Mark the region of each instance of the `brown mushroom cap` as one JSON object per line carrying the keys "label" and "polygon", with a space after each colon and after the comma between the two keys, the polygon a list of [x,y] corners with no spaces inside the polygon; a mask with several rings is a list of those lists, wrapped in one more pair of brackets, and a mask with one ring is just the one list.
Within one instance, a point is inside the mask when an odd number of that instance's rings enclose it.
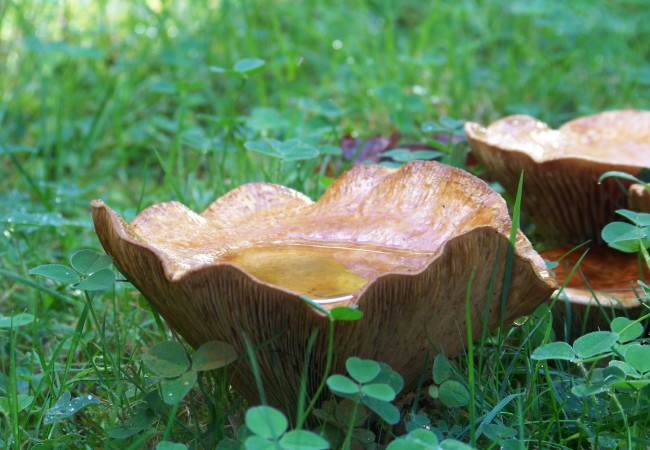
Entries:
{"label": "brown mushroom cap", "polygon": [[[355,304],[365,315],[359,322],[336,322],[334,372],[342,372],[346,358],[352,355],[386,362],[402,374],[408,388],[414,388],[427,354],[431,351],[428,338],[449,356],[457,355],[464,346],[465,298],[471,271],[475,272],[471,293],[474,334],[478,335],[489,297],[492,301],[487,316],[490,328],[498,324],[506,256],[511,223],[505,202],[481,180],[463,171],[432,162],[412,162],[397,170],[373,166],[358,166],[343,174],[315,204],[303,195],[284,187],[262,183],[246,184],[221,197],[199,216],[176,201],[147,207],[129,224],[100,200],[93,201],[93,217],[98,238],[119,267],[179,334],[195,347],[214,339],[230,342],[239,352],[245,352],[244,334],[248,335],[254,345],[264,345],[256,353],[268,399],[273,405],[295,405],[307,339],[315,328],[321,329],[310,360],[309,388],[312,392],[323,373],[326,354],[328,319],[301,300],[300,295],[310,296],[327,308]],[[555,285],[543,262],[524,235],[518,231],[505,321],[527,314],[551,295]],[[248,363],[234,369],[231,384],[252,402],[257,398],[257,390]],[[497,281],[488,292],[494,269]]]}
{"label": "brown mushroom cap", "polygon": [[[571,246],[563,246],[540,252],[541,257],[551,261],[557,261],[564,256],[557,267],[552,269],[559,285],[563,285],[568,280],[560,295],[561,299],[569,302],[571,309],[571,328],[575,331],[583,330],[590,331],[608,328],[607,316],[627,315],[637,318],[644,309],[639,298],[643,293],[636,280],[642,279],[641,271],[645,272],[646,280],[649,273],[640,262],[637,254],[624,253],[604,246],[595,246],[588,248],[579,248],[573,251]],[[556,304],[554,311],[560,313],[555,317],[563,322],[566,317],[564,304]],[[569,274],[585,251],[587,252],[570,279]],[[581,323],[586,320],[586,324]]]}
{"label": "brown mushroom cap", "polygon": [[540,232],[550,239],[564,243],[584,242],[589,239],[600,242],[600,232],[605,225],[614,220],[614,210],[626,206],[626,196],[619,184],[629,185],[630,181],[607,179],[598,185],[599,176],[612,169],[636,175],[643,168],[650,166],[650,111],[625,110],[606,112],[574,120],[565,124],[557,130],[550,129],[548,125],[528,116],[517,115],[504,118],[485,128],[475,123],[467,123],[465,128],[475,156],[512,196],[516,193],[520,172],[524,170],[524,193],[521,206],[531,215]]}
{"label": "brown mushroom cap", "polygon": [[629,186],[628,191],[629,196],[628,199],[628,208],[634,211],[648,213],[650,213],[650,193],[643,184],[635,183]]}

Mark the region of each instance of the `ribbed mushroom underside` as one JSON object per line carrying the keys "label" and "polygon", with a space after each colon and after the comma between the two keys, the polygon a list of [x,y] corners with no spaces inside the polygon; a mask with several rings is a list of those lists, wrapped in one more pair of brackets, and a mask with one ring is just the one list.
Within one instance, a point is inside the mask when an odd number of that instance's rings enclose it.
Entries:
{"label": "ribbed mushroom underside", "polygon": [[[230,343],[240,352],[245,352],[244,335],[248,335],[254,345],[263,345],[256,353],[269,401],[278,406],[295,404],[308,339],[314,328],[320,331],[310,358],[308,378],[310,392],[323,375],[329,321],[301,300],[298,293],[260,280],[232,262],[206,259],[206,255],[227,255],[232,245],[225,239],[232,237],[251,246],[287,239],[313,242],[375,246],[416,254],[420,261],[409,270],[388,271],[384,266],[368,275],[368,281],[348,303],[356,304],[365,315],[360,321],[336,323],[334,372],[343,372],[345,359],[352,355],[386,362],[403,375],[408,388],[414,388],[432,341],[450,357],[460,352],[464,344],[465,297],[472,271],[471,308],[474,330],[478,335],[485,312],[490,328],[498,323],[510,224],[504,202],[482,182],[462,172],[434,163],[415,163],[398,171],[372,167],[358,167],[341,177],[316,204],[290,190],[265,184],[245,185],[218,200],[200,216],[173,203],[145,210],[129,225],[101,201],[93,202],[93,215],[100,242],[122,270],[177,332],[195,347],[214,338]],[[527,313],[550,296],[554,286],[541,260],[523,234],[518,235],[506,310],[506,321]],[[242,363],[232,371],[231,384],[247,398],[255,402],[257,391],[248,363]],[[276,193],[262,202],[255,190]],[[492,292],[488,289],[494,272],[496,281]]]}
{"label": "ribbed mushroom underside", "polygon": [[626,192],[620,186],[630,186],[630,181],[607,179],[598,184],[599,177],[605,172],[616,170],[636,175],[641,169],[650,165],[650,111],[614,111],[578,119],[567,123],[558,130],[552,130],[545,124],[527,116],[512,116],[499,120],[486,128],[474,123],[466,123],[466,130],[473,151],[478,161],[485,166],[493,177],[502,184],[510,195],[516,195],[520,174],[524,171],[523,209],[531,215],[541,234],[550,240],[562,243],[576,243],[590,240],[601,243],[600,232],[605,225],[615,219],[615,210],[627,206]]}

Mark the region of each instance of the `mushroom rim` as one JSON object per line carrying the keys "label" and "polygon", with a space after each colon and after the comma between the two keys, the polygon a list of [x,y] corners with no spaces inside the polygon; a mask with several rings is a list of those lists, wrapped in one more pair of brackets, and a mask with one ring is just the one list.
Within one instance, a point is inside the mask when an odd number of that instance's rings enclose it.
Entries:
{"label": "mushroom rim", "polygon": [[[124,225],[130,226],[118,213],[113,210],[101,199],[96,199],[91,202],[93,210],[93,218],[95,222],[109,223],[109,231],[115,232],[118,238],[130,245],[152,254],[160,265],[167,282],[177,284],[183,283],[185,279],[196,276],[199,272],[217,270],[222,267],[226,267],[239,273],[258,285],[273,289],[303,302],[300,294],[289,289],[260,280],[235,264],[226,261],[201,264],[183,271],[179,276],[168,270],[169,263],[167,255],[163,251],[143,242],[131,238]],[[339,306],[357,307],[361,309],[365,301],[367,291],[375,284],[389,277],[415,278],[421,275],[444,256],[453,242],[460,239],[471,239],[471,235],[488,232],[493,234],[506,245],[510,245],[510,239],[497,229],[489,225],[482,225],[455,236],[443,242],[437,251],[430,253],[431,257],[419,271],[406,273],[400,272],[390,272],[379,276],[371,280],[349,299],[336,302],[321,303],[316,300],[312,300],[327,309]],[[539,282],[549,288],[549,298],[553,289],[557,288],[557,282],[551,275],[548,269],[540,267],[534,259],[542,259],[522,232],[517,230],[518,238],[524,237],[527,245],[519,249],[516,243],[514,255],[527,263]],[[325,315],[314,308],[309,308],[319,315]],[[127,278],[131,282],[129,274],[123,273]]]}
{"label": "mushroom rim", "polygon": [[466,121],[464,127],[468,140],[473,150],[473,144],[479,143],[493,150],[503,153],[513,153],[525,159],[527,163],[541,166],[545,164],[561,162],[570,165],[578,163],[588,163],[594,165],[594,171],[605,173],[615,167],[620,171],[629,172],[635,174],[649,165],[645,164],[625,164],[610,162],[588,155],[578,155],[574,154],[569,156],[559,155],[535,157],[518,145],[511,143],[496,143],[489,138],[495,134],[490,132],[489,127],[498,122],[508,119],[518,118],[535,121],[545,127],[545,131],[562,133],[562,128],[574,122],[587,118],[610,113],[646,113],[650,118],[650,111],[633,109],[606,111],[589,116],[579,117],[564,123],[557,129],[552,128],[546,123],[529,115],[517,114],[504,117],[485,127],[478,122]]}
{"label": "mushroom rim", "polygon": [[586,288],[582,288],[564,287],[566,288],[554,290],[552,297],[557,298],[556,303],[568,301],[572,305],[583,307],[590,307],[593,309],[597,309],[601,307],[609,309],[613,308],[618,311],[627,310],[642,307],[641,299],[635,292],[634,287],[608,290],[603,290],[595,288],[591,291]]}

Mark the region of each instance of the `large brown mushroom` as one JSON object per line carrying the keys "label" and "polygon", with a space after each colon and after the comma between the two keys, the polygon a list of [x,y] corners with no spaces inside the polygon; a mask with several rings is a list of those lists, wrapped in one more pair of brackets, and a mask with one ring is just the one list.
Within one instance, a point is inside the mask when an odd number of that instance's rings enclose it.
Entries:
{"label": "large brown mushroom", "polygon": [[467,123],[465,129],[474,154],[496,180],[512,195],[516,193],[520,173],[524,171],[523,209],[530,213],[541,234],[550,241],[562,244],[579,243],[589,240],[600,243],[600,232],[605,225],[615,220],[615,210],[627,205],[626,193],[620,185],[629,186],[630,181],[619,179],[607,179],[599,184],[598,179],[605,172],[615,170],[637,175],[642,168],[650,167],[650,111],[623,110],[606,112],[573,120],[554,130],[544,123],[528,116],[518,115],[506,117],[485,128],[476,123]]}
{"label": "large brown mushroom", "polygon": [[[296,405],[301,376],[308,376],[308,392],[313,392],[324,371],[329,319],[299,298],[306,295],[328,309],[342,305],[357,306],[364,314],[360,321],[336,323],[334,372],[342,373],[347,356],[357,356],[386,362],[403,375],[407,389],[414,388],[428,354],[432,351],[431,343],[451,357],[461,352],[465,343],[465,296],[470,292],[474,336],[479,336],[484,313],[490,328],[499,323],[511,223],[504,200],[480,179],[460,170],[433,162],[419,161],[394,169],[358,165],[339,178],[317,202],[286,187],[263,183],[246,184],[219,198],[199,215],[177,202],[160,203],[144,210],[129,224],[100,200],[92,201],[95,230],[106,252],[114,258],[117,266],[185,340],[195,348],[210,340],[228,341],[238,352],[246,352],[244,336],[249,336],[253,346],[261,346],[255,353],[268,399],[277,406]],[[509,321],[528,312],[550,297],[555,285],[544,264],[525,236],[518,230],[504,320]],[[253,403],[259,398],[249,363],[243,363],[232,370],[231,385]],[[314,329],[319,330],[306,375],[302,373],[308,338]]]}

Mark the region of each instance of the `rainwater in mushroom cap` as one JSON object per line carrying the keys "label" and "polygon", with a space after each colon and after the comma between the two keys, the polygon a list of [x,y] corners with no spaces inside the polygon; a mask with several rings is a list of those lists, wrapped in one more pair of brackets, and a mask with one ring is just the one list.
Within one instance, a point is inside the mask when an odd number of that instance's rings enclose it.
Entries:
{"label": "rainwater in mushroom cap", "polygon": [[599,184],[598,179],[605,172],[614,170],[636,175],[644,168],[650,167],[650,111],[622,110],[606,112],[573,120],[554,130],[546,124],[528,116],[518,115],[506,117],[485,128],[475,123],[467,123],[465,128],[474,154],[494,178],[512,194],[516,193],[520,172],[524,171],[524,191],[521,205],[532,217],[539,230],[546,238],[558,243],[578,243],[587,240],[600,242],[600,232],[604,226],[615,219],[615,210],[627,206],[626,193],[621,188],[621,183],[627,186],[630,181],[607,179]]}
{"label": "rainwater in mushroom cap", "polygon": [[[327,308],[344,305],[359,307],[364,318],[353,322],[335,322],[334,373],[342,371],[347,357],[356,356],[386,362],[403,375],[407,388],[414,388],[432,346],[452,357],[462,351],[465,333],[465,298],[469,291],[474,333],[479,334],[484,317],[491,328],[499,323],[511,223],[504,200],[482,181],[463,171],[432,162],[414,162],[397,169],[360,165],[341,175],[317,202],[286,187],[264,183],[244,184],[218,199],[199,215],[177,202],[160,203],[144,210],[129,224],[100,200],[93,201],[93,215],[97,236],[118,267],[158,310],[173,329],[195,347],[213,339],[228,342],[240,353],[245,352],[245,334],[258,349],[255,354],[268,400],[274,405],[296,405],[301,376],[306,376],[311,393],[324,373],[329,319],[299,298],[305,295]],[[518,231],[504,320],[509,320],[528,313],[552,294],[554,284],[543,262],[524,235]],[[231,370],[231,385],[254,403],[259,396],[249,364],[244,361]],[[308,339],[315,328],[319,330],[307,374],[302,374]]]}

